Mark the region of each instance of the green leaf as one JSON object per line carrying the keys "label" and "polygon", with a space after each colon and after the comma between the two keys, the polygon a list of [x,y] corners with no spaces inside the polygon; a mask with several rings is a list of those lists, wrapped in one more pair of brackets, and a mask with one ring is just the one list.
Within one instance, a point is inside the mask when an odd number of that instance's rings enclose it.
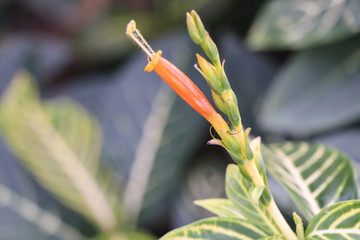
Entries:
{"label": "green leaf", "polygon": [[282,134],[290,134],[294,137],[302,137],[326,131],[341,126],[360,120],[360,95],[355,93],[360,92],[360,81],[357,80],[360,76],[360,52],[358,48],[360,42],[360,38],[357,37],[340,44],[307,50],[292,57],[275,78],[263,101],[259,118],[261,124],[267,131]]}
{"label": "green leaf", "polygon": [[45,240],[65,240],[69,239],[80,240],[86,239],[76,228],[76,226],[82,225],[88,228],[92,227],[88,224],[84,224],[75,213],[69,211],[62,206],[54,199],[50,196],[40,187],[33,180],[26,171],[22,168],[3,143],[2,137],[0,140],[0,223],[1,239],[18,240],[38,239]]}
{"label": "green leaf", "polygon": [[293,217],[296,227],[296,232],[299,240],[304,240],[305,236],[304,238],[304,228],[302,220],[300,216],[295,212],[293,212]]}
{"label": "green leaf", "polygon": [[329,240],[333,240],[344,239],[355,240],[360,239],[360,200],[352,200],[338,203],[329,207],[323,209],[310,221],[307,229],[305,234],[307,240],[322,240],[320,239]]}
{"label": "green leaf", "polygon": [[102,234],[91,239],[94,240],[110,240],[114,239],[123,240],[153,240],[157,239],[153,236],[146,233],[141,232],[137,232],[133,231],[135,232],[122,232],[108,233]]}
{"label": "green leaf", "polygon": [[287,1],[281,0],[270,1],[260,13],[252,27],[248,39],[249,44],[256,49],[278,49],[285,48],[298,49],[322,44],[326,44],[348,38],[359,32],[360,20],[358,13],[360,9],[360,3],[356,0],[347,0],[337,1],[325,0],[321,1],[305,0],[300,1],[294,0]]}
{"label": "green leaf", "polygon": [[41,184],[56,195],[63,203],[87,217],[103,229],[110,229],[116,227],[117,221],[113,209],[116,205],[112,197],[113,190],[111,185],[103,179],[97,178],[98,175],[104,175],[99,169],[99,155],[101,144],[99,127],[96,121],[80,106],[67,99],[59,99],[43,103],[39,101],[38,94],[31,82],[30,76],[23,71],[14,78],[3,97],[0,107],[1,117],[0,122],[5,139],[15,154],[22,160],[24,164],[38,180]]}
{"label": "green leaf", "polygon": [[236,218],[207,218],[178,229],[175,229],[164,236],[159,240],[190,240],[194,239],[203,240],[233,240],[237,239],[246,240],[258,239],[267,236],[267,233],[262,230],[262,228],[258,227],[247,221]]}
{"label": "green leaf", "polygon": [[256,202],[254,202],[250,194],[248,189],[251,187],[249,183],[240,173],[238,166],[233,164],[230,164],[227,169],[226,176],[226,193],[230,201],[236,206],[246,219],[253,223],[258,225],[265,231],[270,235],[280,233],[276,225],[273,221],[271,217],[266,210],[264,205],[260,201],[258,205]]}
{"label": "green leaf", "polygon": [[[1,217],[2,226],[1,237],[5,239],[14,239],[18,240],[23,239],[50,239],[47,237],[51,235],[51,239],[55,238],[56,239],[64,239],[85,240],[85,237],[73,227],[62,221],[61,217],[58,215],[41,207],[40,205],[33,201],[20,195],[11,189],[4,185],[0,184],[0,208],[9,210],[14,214],[21,218],[23,221],[20,225],[18,220],[15,216],[7,214],[6,212],[2,212]],[[13,221],[6,227],[6,223],[9,218]],[[14,229],[17,225],[20,229]]]}
{"label": "green leaf", "polygon": [[262,194],[265,188],[265,186],[261,186],[257,187],[252,186],[251,188],[250,186],[249,193],[250,197],[253,202],[258,206],[259,205],[259,201]]}
{"label": "green leaf", "polygon": [[309,220],[314,216],[320,212],[321,208],[331,205],[339,201],[353,199],[357,197],[356,185],[354,177],[353,165],[349,158],[334,149],[328,148],[323,145],[301,142],[297,143],[290,142],[271,144],[267,149],[264,145],[262,149],[265,162],[270,173],[285,187],[303,215]]}
{"label": "green leaf", "polygon": [[358,193],[360,193],[360,149],[358,144],[360,141],[360,131],[357,129],[352,129],[344,131],[314,139],[315,142],[318,142],[340,150],[340,151],[344,153],[348,156],[353,160],[355,175],[358,189]]}
{"label": "green leaf", "polygon": [[241,175],[238,165],[229,164],[226,173],[226,194],[229,199],[211,199],[196,201],[195,203],[216,214],[221,217],[236,217],[240,219],[244,219],[259,227],[269,235],[276,235],[280,233],[277,226],[272,219],[265,208],[264,204],[260,201],[255,201],[249,189],[253,186]]}
{"label": "green leaf", "polygon": [[206,199],[202,200],[198,200],[194,202],[195,204],[204,208],[220,217],[236,217],[241,219],[245,219],[244,217],[236,206],[235,206],[233,202],[228,199]]}
{"label": "green leaf", "polygon": [[282,240],[283,239],[283,235],[273,235],[275,236],[271,236],[259,239],[260,240]]}

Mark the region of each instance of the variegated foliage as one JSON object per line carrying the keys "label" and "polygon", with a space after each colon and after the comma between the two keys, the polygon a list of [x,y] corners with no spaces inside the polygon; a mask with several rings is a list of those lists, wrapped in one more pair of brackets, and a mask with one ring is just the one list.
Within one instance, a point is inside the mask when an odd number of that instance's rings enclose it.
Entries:
{"label": "variegated foliage", "polygon": [[360,239],[360,200],[352,200],[338,203],[329,207],[322,209],[320,213],[315,216],[310,222],[307,229],[305,234],[307,240],[336,240],[340,239],[349,240],[353,240]]}
{"label": "variegated foliage", "polygon": [[[20,73],[13,79],[2,100],[0,109],[1,115],[0,123],[3,136],[12,150],[42,185],[55,194],[63,203],[87,217],[102,229],[113,229],[117,224],[117,218],[114,210],[117,204],[112,195],[114,193],[111,182],[99,177],[99,154],[101,145],[100,130],[95,119],[88,114],[83,108],[67,99],[60,99],[43,103],[39,99],[38,93],[32,84],[30,77],[27,73]],[[102,177],[106,177],[102,171]],[[107,179],[112,178],[108,175]]]}
{"label": "variegated foliage", "polygon": [[[359,239],[360,215],[359,201],[350,201],[333,204],[341,200],[355,198],[357,195],[351,162],[348,158],[337,151],[321,145],[302,143],[286,143],[284,144],[273,144],[268,148],[264,147],[263,150],[267,164],[272,174],[284,185],[307,218],[310,222],[305,237],[301,219],[296,215],[297,230],[299,239],[327,239],[331,240],[342,239]],[[229,199],[209,199],[196,201],[195,203],[220,216],[216,218],[205,219],[175,230],[164,236],[161,240],[176,239],[259,239],[268,240],[283,239],[282,234],[278,231],[277,227],[260,202],[251,197],[251,186],[241,175],[237,165],[229,165],[226,175],[226,192]],[[246,224],[251,224],[253,227],[251,232]],[[327,204],[331,206],[322,210]],[[254,229],[262,230],[254,233]]]}
{"label": "variegated foliage", "polygon": [[253,25],[249,35],[249,41],[252,46],[261,49],[277,49],[282,48],[299,49],[322,44],[326,44],[348,38],[358,33],[359,29],[360,19],[357,14],[360,4],[358,0],[303,0],[299,1],[295,0],[286,1],[282,0],[268,1],[260,13]]}
{"label": "variegated foliage", "polygon": [[[205,220],[177,229],[162,238],[165,239],[171,239],[176,236],[180,239],[259,239],[280,234],[280,232],[270,216],[265,209],[264,205],[257,199],[253,198],[250,193],[250,184],[240,173],[239,169],[236,165],[232,164],[228,166],[226,173],[226,193],[229,199],[209,199],[196,201],[196,204],[201,206],[219,216],[219,218],[214,218]],[[248,224],[252,225],[253,231],[257,233],[254,235],[248,235]],[[240,226],[238,227],[231,227],[233,221]],[[231,238],[233,234],[232,231],[236,231],[236,234]],[[218,234],[223,234],[222,238]],[[220,233],[216,233],[219,229]],[[228,231],[230,235],[226,235]]]}
{"label": "variegated foliage", "polygon": [[283,239],[283,235],[274,235],[276,236],[271,236],[260,239],[258,240],[282,240]]}
{"label": "variegated foliage", "polygon": [[286,142],[286,143],[269,144],[268,148],[264,147],[262,149],[267,168],[272,175],[285,187],[296,204],[308,221],[314,216],[319,213],[322,208],[333,204],[339,201],[347,200],[357,198],[356,182],[354,178],[353,166],[350,159],[336,150],[320,145],[301,142],[301,143]]}
{"label": "variegated foliage", "polygon": [[262,228],[255,225],[248,221],[237,218],[208,218],[191,224],[181,228],[172,231],[161,238],[160,240],[190,240],[194,239],[201,240],[210,239],[233,240],[246,240],[259,239],[263,238],[267,236],[267,234]]}

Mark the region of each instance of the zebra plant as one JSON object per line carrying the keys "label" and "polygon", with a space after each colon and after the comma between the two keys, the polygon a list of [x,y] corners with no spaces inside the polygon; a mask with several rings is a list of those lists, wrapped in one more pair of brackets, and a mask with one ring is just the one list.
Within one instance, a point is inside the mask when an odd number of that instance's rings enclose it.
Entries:
{"label": "zebra plant", "polygon": [[[206,30],[200,18],[194,10],[186,14],[189,34],[193,41],[203,49],[209,61],[197,54],[198,64],[194,66],[202,75],[210,87],[214,102],[218,109],[228,117],[230,124],[215,110],[203,94],[189,78],[170,62],[161,56],[162,52],[153,50],[142,36],[136,27],[136,23],[132,20],[128,25],[126,33],[141,47],[148,56],[148,63],[145,70],[149,72],[153,70],[175,90],[177,94],[210,123],[220,138],[214,138],[207,143],[220,146],[226,149],[236,164],[228,165],[226,176],[226,199],[209,199],[196,201],[195,203],[214,213],[218,217],[208,218],[174,230],[163,236],[160,240],[189,239],[284,239],[288,240],[319,239],[360,239],[360,200],[355,200],[358,196],[352,163],[350,159],[336,150],[320,145],[298,142],[289,142],[273,144],[266,146],[262,145],[260,137],[249,140],[250,128],[244,129],[238,107],[237,98],[230,85],[224,69],[224,61],[221,62],[217,47]],[[266,169],[270,172],[285,188],[299,209],[299,213],[293,212],[294,224],[297,230],[294,232],[278,208],[271,193],[267,180]],[[306,230],[303,222],[307,223]]]}
{"label": "zebra plant", "polygon": [[[320,145],[303,142],[289,142],[264,145],[259,137],[250,137],[250,128],[244,129],[240,116],[237,98],[228,81],[217,47],[204,27],[199,16],[193,11],[187,14],[187,22],[189,33],[193,41],[203,49],[209,60],[197,54],[198,63],[195,67],[205,79],[210,87],[214,102],[217,108],[227,116],[227,121],[217,112],[198,88],[189,78],[170,62],[161,56],[161,51],[155,52],[141,35],[134,21],[129,22],[126,33],[149,55],[146,71],[154,71],[170,85],[185,101],[211,124],[219,137],[212,139],[207,143],[225,148],[236,164],[229,164],[226,173],[226,198],[198,200],[196,204],[214,213],[217,217],[208,218],[174,230],[163,236],[161,240],[221,239],[225,240],[242,239],[246,240],[257,239],[315,240],[360,239],[360,208],[354,170],[351,160],[337,150]],[[143,239],[154,239],[154,237],[137,229],[123,212],[131,212],[127,204],[131,199],[121,202],[114,172],[105,170],[100,163],[101,131],[97,120],[82,107],[67,98],[60,98],[55,100],[41,101],[29,75],[23,72],[15,76],[1,100],[0,109],[0,131],[10,148],[41,185],[55,196],[62,204],[76,212],[87,220],[97,231],[89,236],[94,240]],[[69,224],[61,216],[38,204],[35,197],[28,198],[0,183],[0,205],[18,214],[44,232],[47,239],[89,239],[75,227]],[[293,215],[293,221],[286,219],[280,211],[270,190],[267,178],[267,171],[285,188],[299,210],[286,214]],[[26,230],[21,236],[27,235],[23,239],[29,239]],[[133,189],[138,190],[139,185],[134,185]],[[0,232],[3,238],[7,233]]]}

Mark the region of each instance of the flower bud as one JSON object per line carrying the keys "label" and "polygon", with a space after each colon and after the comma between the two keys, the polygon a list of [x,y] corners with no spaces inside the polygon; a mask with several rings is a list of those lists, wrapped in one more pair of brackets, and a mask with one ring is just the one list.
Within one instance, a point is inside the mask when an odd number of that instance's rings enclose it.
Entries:
{"label": "flower bud", "polygon": [[212,96],[215,104],[219,110],[226,114],[226,110],[225,103],[222,97],[217,94],[212,90],[211,89]]}
{"label": "flower bud", "polygon": [[198,87],[193,83],[189,77],[188,77],[169,61],[161,57],[161,52],[159,51],[152,59],[148,64],[145,69],[148,71],[154,70],[164,81],[168,83],[170,87],[174,89],[177,94],[185,101],[195,110],[211,123],[210,118],[217,114],[217,113]]}
{"label": "flower bud", "polygon": [[[224,67],[224,62],[225,62],[224,60],[222,65],[221,72],[221,76],[220,76],[222,84],[223,84],[224,89],[229,90],[231,90],[231,87],[225,72]],[[234,95],[235,97],[235,94]]]}
{"label": "flower bud", "polygon": [[238,107],[232,99],[227,99],[225,100],[226,114],[228,115],[229,119],[233,125],[234,126],[239,126],[241,123],[240,115]]}
{"label": "flower bud", "polygon": [[196,12],[195,10],[191,10],[191,13],[190,13],[194,20],[195,20],[197,28],[198,28],[199,33],[202,38],[204,38],[205,35],[205,31],[206,32],[203,24],[200,17],[199,16]]}
{"label": "flower bud", "polygon": [[211,38],[208,33],[207,31],[206,33],[203,41],[200,45],[213,64],[217,66],[218,64],[220,67],[220,59],[218,50],[216,45]]}
{"label": "flower bud", "polygon": [[199,45],[204,41],[205,31],[203,24],[200,18],[194,10],[192,10],[191,13],[186,13],[186,19],[188,30],[190,36],[193,41],[194,42]]}
{"label": "flower bud", "polygon": [[212,64],[207,61],[201,56],[198,54],[196,54],[199,65],[202,71],[204,77],[212,90],[213,90],[219,95],[221,95],[224,89],[220,78],[218,73],[216,69]]}
{"label": "flower bud", "polygon": [[254,155],[249,143],[248,140],[250,134],[251,128],[247,128],[244,133],[245,138],[246,150],[246,156],[248,160],[249,158],[249,160],[254,158]]}

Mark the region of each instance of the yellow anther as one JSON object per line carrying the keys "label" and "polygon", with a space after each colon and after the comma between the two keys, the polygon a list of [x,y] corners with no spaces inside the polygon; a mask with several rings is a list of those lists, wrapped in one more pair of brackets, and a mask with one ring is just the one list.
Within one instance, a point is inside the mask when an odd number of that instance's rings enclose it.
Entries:
{"label": "yellow anther", "polygon": [[154,67],[158,62],[159,57],[161,57],[162,52],[160,49],[159,51],[155,53],[155,54],[151,59],[151,60],[150,62],[148,58],[148,63],[145,68],[144,71],[151,72],[154,68]]}
{"label": "yellow anther", "polygon": [[136,22],[133,20],[132,20],[128,23],[126,31],[126,34],[130,36],[136,29]]}
{"label": "yellow anther", "polygon": [[129,37],[131,37],[134,42],[139,45],[150,58],[152,58],[155,56],[155,52],[154,51],[147,42],[136,27],[136,22],[133,20],[131,20],[128,24],[127,26],[126,33]]}

